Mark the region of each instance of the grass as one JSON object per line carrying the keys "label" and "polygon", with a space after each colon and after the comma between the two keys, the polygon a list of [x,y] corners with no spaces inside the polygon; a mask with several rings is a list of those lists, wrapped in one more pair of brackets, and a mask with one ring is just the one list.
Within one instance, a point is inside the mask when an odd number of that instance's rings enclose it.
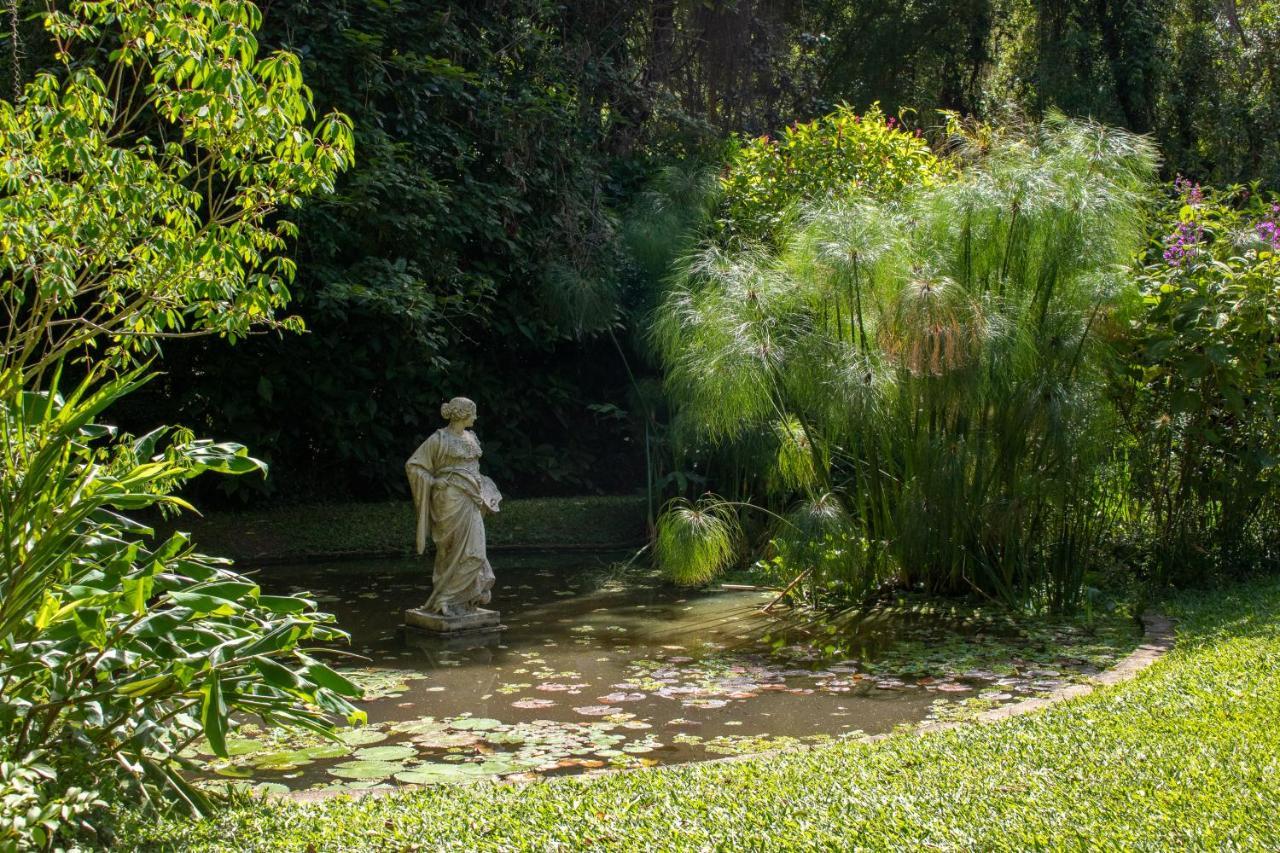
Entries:
{"label": "grass", "polygon": [[[191,531],[195,542],[207,553],[230,557],[242,563],[288,562],[347,555],[404,556],[412,551],[415,520],[411,501],[290,506],[259,511],[213,513],[204,517],[182,516],[163,527]],[[504,501],[501,513],[486,520],[487,537],[490,547],[611,547],[643,543],[645,536],[646,502],[643,496],[594,496],[571,498],[530,498]]]}
{"label": "grass", "polygon": [[903,733],[873,744],[851,742],[743,761],[616,774],[596,779],[515,786],[479,785],[411,790],[384,797],[302,804],[261,801],[243,803],[207,823],[142,823],[125,834],[124,848],[237,850],[504,849],[725,849],[860,848],[883,849],[1188,848],[1273,849],[1280,845],[1280,727],[1280,580],[1270,579],[1215,592],[1183,595],[1166,603],[1169,614],[1180,620],[1178,648],[1132,681],[1012,721],[916,736]]}

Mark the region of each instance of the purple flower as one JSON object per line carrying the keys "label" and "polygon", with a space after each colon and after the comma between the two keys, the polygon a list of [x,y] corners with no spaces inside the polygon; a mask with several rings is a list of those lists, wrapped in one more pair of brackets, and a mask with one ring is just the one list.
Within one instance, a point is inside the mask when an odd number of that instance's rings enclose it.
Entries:
{"label": "purple flower", "polygon": [[1262,220],[1254,227],[1260,239],[1268,244],[1272,252],[1280,253],[1280,204],[1272,204],[1270,218]]}
{"label": "purple flower", "polygon": [[1180,175],[1175,178],[1174,186],[1179,195],[1183,198],[1185,203],[1193,207],[1197,207],[1203,202],[1204,198],[1203,191],[1199,185]]}
{"label": "purple flower", "polygon": [[1204,232],[1202,227],[1194,221],[1180,222],[1175,231],[1165,239],[1165,249],[1163,256],[1166,262],[1172,266],[1180,266],[1184,260],[1195,255],[1197,251],[1197,247],[1203,238]]}

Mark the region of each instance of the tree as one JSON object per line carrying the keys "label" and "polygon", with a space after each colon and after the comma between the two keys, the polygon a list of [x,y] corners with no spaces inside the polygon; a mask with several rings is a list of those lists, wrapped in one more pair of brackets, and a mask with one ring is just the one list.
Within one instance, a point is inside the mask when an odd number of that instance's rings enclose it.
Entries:
{"label": "tree", "polygon": [[194,439],[187,430],[162,428],[134,439],[100,422],[107,409],[149,380],[166,339],[215,335],[235,343],[256,329],[296,329],[298,322],[277,315],[288,299],[293,266],[281,253],[294,227],[279,214],[309,194],[328,190],[352,156],[351,124],[339,113],[317,121],[294,54],[258,55],[258,8],[241,0],[105,0],[43,13],[55,65],[27,84],[16,101],[0,101],[0,437],[0,756],[8,762],[3,785],[32,808],[0,822],[0,843],[48,845],[95,802],[83,789],[135,790],[145,799],[203,809],[206,797],[182,776],[177,753],[201,734],[220,755],[236,714],[328,732],[332,715],[360,718],[345,697],[359,695],[354,685],[302,651],[302,644],[342,639],[331,618],[305,598],[269,596],[217,559],[199,555],[183,533],[154,543],[149,529],[124,513],[149,507],[188,507],[173,491],[190,478],[209,470],[238,474],[262,468],[241,446]]}

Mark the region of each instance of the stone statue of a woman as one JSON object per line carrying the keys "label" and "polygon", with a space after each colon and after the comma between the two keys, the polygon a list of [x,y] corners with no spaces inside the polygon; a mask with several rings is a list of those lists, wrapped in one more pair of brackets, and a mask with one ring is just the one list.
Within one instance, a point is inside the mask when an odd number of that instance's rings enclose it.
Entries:
{"label": "stone statue of a woman", "polygon": [[448,618],[469,614],[488,602],[495,577],[487,558],[483,516],[499,511],[501,496],[492,480],[480,474],[479,461],[482,451],[476,436],[468,429],[476,420],[476,403],[458,396],[441,406],[441,414],[449,423],[424,441],[405,464],[414,499],[417,516],[416,545],[418,554],[424,553],[428,534],[436,547],[432,595],[420,610]]}

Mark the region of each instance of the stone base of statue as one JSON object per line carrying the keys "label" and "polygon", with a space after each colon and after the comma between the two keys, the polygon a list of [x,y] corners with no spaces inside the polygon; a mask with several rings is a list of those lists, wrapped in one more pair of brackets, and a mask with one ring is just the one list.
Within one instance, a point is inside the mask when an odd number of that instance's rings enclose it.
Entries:
{"label": "stone base of statue", "polygon": [[405,624],[412,628],[443,635],[449,635],[470,632],[501,630],[500,615],[498,611],[479,608],[467,613],[449,616],[428,612],[419,608],[404,610]]}

